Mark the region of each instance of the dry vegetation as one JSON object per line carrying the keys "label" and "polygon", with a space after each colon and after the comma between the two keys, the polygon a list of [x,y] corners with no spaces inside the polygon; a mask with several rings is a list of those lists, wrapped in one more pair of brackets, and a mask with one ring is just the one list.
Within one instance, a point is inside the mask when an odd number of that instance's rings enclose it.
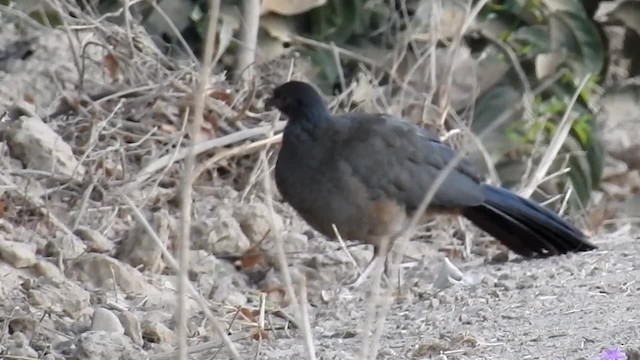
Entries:
{"label": "dry vegetation", "polygon": [[[270,174],[284,122],[273,112],[264,111],[263,100],[271,87],[291,77],[304,78],[309,65],[304,58],[287,55],[262,63],[259,58],[249,74],[231,83],[210,61],[176,60],[163,55],[139,26],[129,21],[122,27],[77,11],[71,1],[51,1],[64,15],[64,26],[52,31],[22,16],[22,22],[0,25],[0,46],[8,55],[1,57],[0,106],[5,111],[2,125],[0,224],[0,357],[8,359],[169,359],[182,358],[205,359],[353,359],[509,359],[594,358],[604,346],[624,345],[630,358],[638,342],[634,300],[640,268],[633,228],[615,222],[615,232],[594,240],[604,250],[546,260],[503,262],[509,257],[493,242],[461,223],[444,221],[418,226],[398,247],[405,256],[406,269],[401,287],[389,289],[379,283],[380,271],[369,288],[354,290],[342,286],[370,254],[370,248],[325,242],[279,201]],[[390,94],[365,72],[331,103],[336,109],[351,107],[408,115],[435,129],[456,146],[467,143],[478,146],[483,135],[472,136],[458,115],[449,112],[450,88],[456,81],[454,69],[448,69],[448,80],[427,90],[407,86],[405,92]],[[541,161],[521,185],[528,196],[548,174],[572,121],[566,116]],[[609,158],[610,200],[631,186],[636,173]],[[444,64],[460,65],[456,43],[441,61],[426,53],[423,59],[434,73]],[[578,224],[600,225],[612,215],[592,210]],[[442,125],[446,116],[457,120],[461,128],[447,133]],[[215,41],[207,39],[204,58],[214,59]],[[512,109],[528,109],[535,88]],[[461,33],[482,5],[480,1],[467,15]],[[356,56],[346,50],[334,48],[336,56]],[[252,63],[255,54],[242,54],[242,63]],[[462,271],[447,261],[438,274],[444,256],[448,256]],[[21,16],[5,7],[3,16]],[[249,22],[245,39],[256,29]]]}

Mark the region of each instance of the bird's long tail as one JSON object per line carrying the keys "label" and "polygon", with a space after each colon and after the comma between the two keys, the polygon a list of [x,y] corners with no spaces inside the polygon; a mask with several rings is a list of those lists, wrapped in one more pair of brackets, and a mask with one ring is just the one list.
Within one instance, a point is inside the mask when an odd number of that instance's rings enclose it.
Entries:
{"label": "bird's long tail", "polygon": [[465,209],[463,215],[477,226],[500,241],[517,254],[528,257],[535,256],[549,256],[572,252],[593,250],[597,247],[590,243],[581,231],[561,218],[553,212],[504,188],[487,185],[483,185],[485,200],[483,204]]}

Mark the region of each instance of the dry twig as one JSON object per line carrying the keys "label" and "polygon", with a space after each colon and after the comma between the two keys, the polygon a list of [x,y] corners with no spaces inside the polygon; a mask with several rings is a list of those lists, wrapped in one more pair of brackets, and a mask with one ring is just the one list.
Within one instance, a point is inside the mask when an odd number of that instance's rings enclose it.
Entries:
{"label": "dry twig", "polygon": [[193,177],[195,165],[197,135],[203,123],[204,102],[205,94],[213,64],[212,59],[215,40],[220,2],[219,0],[210,0],[210,13],[205,41],[204,58],[201,65],[197,86],[195,91],[194,116],[192,120],[191,133],[192,142],[188,149],[183,179],[181,185],[181,222],[180,227],[181,239],[179,249],[179,264],[177,322],[179,346],[179,359],[186,360],[188,355],[187,348],[187,321],[188,317],[186,291],[188,279],[190,240]]}
{"label": "dry twig", "polygon": [[238,59],[235,70],[236,77],[244,72],[244,78],[249,79],[253,78],[253,73],[251,66],[255,60],[260,19],[261,1],[259,0],[243,0],[243,16],[240,44],[240,50],[238,55]]}

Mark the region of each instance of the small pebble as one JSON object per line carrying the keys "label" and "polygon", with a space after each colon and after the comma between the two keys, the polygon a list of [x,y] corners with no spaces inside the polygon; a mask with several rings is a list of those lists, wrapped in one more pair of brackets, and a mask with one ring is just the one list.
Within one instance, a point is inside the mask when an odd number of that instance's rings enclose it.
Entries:
{"label": "small pebble", "polygon": [[517,284],[517,289],[525,289],[534,287],[535,283],[534,280],[529,277],[525,277],[527,278],[522,278]]}
{"label": "small pebble", "polygon": [[464,314],[460,314],[459,319],[459,321],[463,324],[470,324],[472,323],[468,315]]}
{"label": "small pebble", "polygon": [[432,298],[431,301],[431,305],[434,310],[438,309],[440,305],[440,300],[437,298]]}
{"label": "small pebble", "polygon": [[515,289],[515,285],[512,281],[500,280],[495,283],[495,285],[496,287],[501,288],[508,291]]}
{"label": "small pebble", "polygon": [[119,334],[124,334],[124,329],[120,321],[116,315],[110,311],[106,309],[102,308],[96,308],[93,315],[92,319],[91,328],[94,331],[102,331]]}

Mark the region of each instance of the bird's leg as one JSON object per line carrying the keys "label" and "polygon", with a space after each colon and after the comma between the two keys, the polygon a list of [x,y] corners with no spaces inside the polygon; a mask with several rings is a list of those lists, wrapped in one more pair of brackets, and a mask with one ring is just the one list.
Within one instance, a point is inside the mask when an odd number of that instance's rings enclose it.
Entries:
{"label": "bird's leg", "polygon": [[350,287],[356,288],[363,284],[367,279],[367,278],[372,272],[377,264],[377,261],[384,261],[384,271],[382,276],[388,284],[388,275],[389,270],[387,262],[389,252],[383,252],[378,246],[374,246],[374,253],[371,259],[363,270],[356,279],[356,280],[349,284]]}
{"label": "bird's leg", "polygon": [[389,279],[393,278],[393,272],[394,268],[393,263],[393,253],[389,253],[385,258],[384,267],[384,275]]}
{"label": "bird's leg", "polygon": [[[403,253],[402,249],[398,249],[396,246],[395,251],[392,248],[387,254],[385,258],[384,269],[384,273],[386,282],[388,286],[395,285],[400,286],[402,278],[402,263]],[[392,244],[396,243],[395,242],[395,238],[392,238]]]}
{"label": "bird's leg", "polygon": [[367,278],[371,272],[372,272],[376,265],[376,262],[381,258],[378,253],[374,249],[374,254],[371,259],[363,270],[354,281],[349,284],[350,287],[356,288],[363,284],[367,279]]}

